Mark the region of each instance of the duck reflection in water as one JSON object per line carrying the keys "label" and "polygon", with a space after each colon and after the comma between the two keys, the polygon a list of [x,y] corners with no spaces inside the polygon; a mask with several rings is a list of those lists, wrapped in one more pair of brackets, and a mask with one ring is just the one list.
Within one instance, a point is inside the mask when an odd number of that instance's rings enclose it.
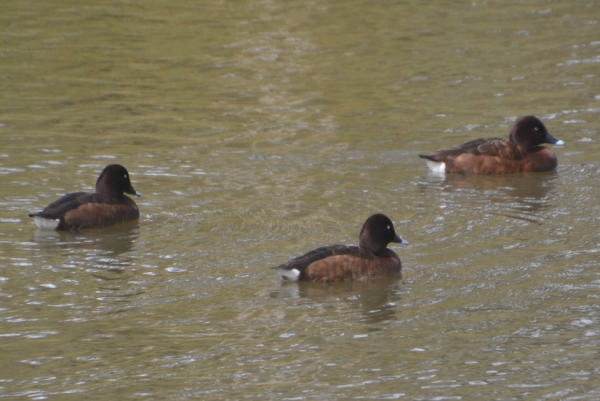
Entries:
{"label": "duck reflection in water", "polygon": [[[419,187],[423,200],[429,196],[434,196],[447,205],[453,204],[457,207],[475,209],[484,207],[491,212],[530,221],[533,215],[533,221],[537,221],[538,214],[552,205],[550,201],[551,193],[558,175],[557,171],[551,171],[534,174],[525,173],[499,176],[448,174],[444,175],[428,174]],[[514,213],[521,214],[525,212],[525,216],[514,215]]]}
{"label": "duck reflection in water", "polygon": [[110,268],[115,264],[120,265],[128,263],[126,261],[113,259],[118,256],[133,251],[136,242],[140,233],[139,223],[136,221],[121,225],[102,229],[90,229],[83,232],[38,230],[34,234],[33,242],[39,244],[40,249],[50,248],[53,250],[57,247],[69,253],[85,253],[87,259],[94,260],[101,265],[105,265],[106,268]]}
{"label": "duck reflection in water", "polygon": [[[358,309],[360,313],[360,321],[367,324],[373,324],[395,319],[398,309],[398,303],[402,295],[402,280],[400,275],[396,275],[378,279],[349,281],[335,283],[293,282],[284,280],[278,290],[271,293],[271,298],[306,298],[319,305],[330,310],[337,316],[341,313],[355,313]],[[369,331],[378,330],[370,326]]]}

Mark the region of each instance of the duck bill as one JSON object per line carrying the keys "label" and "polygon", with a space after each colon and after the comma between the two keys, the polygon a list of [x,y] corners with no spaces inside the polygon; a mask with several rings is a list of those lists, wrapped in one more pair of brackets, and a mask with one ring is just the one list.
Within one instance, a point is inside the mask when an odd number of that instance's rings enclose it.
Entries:
{"label": "duck bill", "polygon": [[130,186],[125,192],[125,193],[134,195],[138,197],[141,197],[141,193],[140,193],[133,188],[133,186]]}
{"label": "duck bill", "polygon": [[403,244],[404,245],[408,245],[408,242],[405,240],[401,238],[400,238],[397,234],[392,242],[397,243]]}
{"label": "duck bill", "polygon": [[557,146],[564,146],[565,144],[565,142],[561,140],[558,140],[555,138],[549,133],[548,133],[545,138],[544,143],[548,143],[553,144]]}

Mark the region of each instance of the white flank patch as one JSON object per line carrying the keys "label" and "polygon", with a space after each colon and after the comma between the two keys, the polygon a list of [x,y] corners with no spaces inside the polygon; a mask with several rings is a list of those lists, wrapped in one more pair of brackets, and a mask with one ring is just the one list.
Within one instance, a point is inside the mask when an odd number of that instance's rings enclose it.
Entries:
{"label": "white flank patch", "polygon": [[300,271],[297,269],[293,269],[289,270],[285,269],[276,269],[283,279],[284,279],[292,281],[298,281],[300,275]]}
{"label": "white flank patch", "polygon": [[49,219],[38,216],[34,216],[34,221],[36,225],[39,229],[46,230],[54,230],[58,227],[59,223],[59,219]]}
{"label": "white flank patch", "polygon": [[427,163],[429,168],[432,172],[441,173],[445,173],[445,169],[446,167],[444,162],[435,162],[430,160],[426,160]]}

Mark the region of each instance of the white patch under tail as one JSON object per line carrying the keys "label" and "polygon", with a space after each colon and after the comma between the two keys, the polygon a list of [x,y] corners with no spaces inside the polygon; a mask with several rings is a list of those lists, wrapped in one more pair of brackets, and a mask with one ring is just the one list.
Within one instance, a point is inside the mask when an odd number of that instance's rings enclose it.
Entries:
{"label": "white patch under tail", "polygon": [[443,162],[437,162],[429,160],[426,160],[428,166],[431,171],[437,173],[445,173],[446,167],[445,163]]}
{"label": "white patch under tail", "polygon": [[34,222],[38,228],[38,229],[45,230],[55,230],[58,226],[60,222],[58,219],[49,219],[38,216],[34,216]]}
{"label": "white patch under tail", "polygon": [[287,280],[294,281],[298,281],[298,280],[300,276],[300,271],[297,269],[291,269],[275,268],[282,278]]}

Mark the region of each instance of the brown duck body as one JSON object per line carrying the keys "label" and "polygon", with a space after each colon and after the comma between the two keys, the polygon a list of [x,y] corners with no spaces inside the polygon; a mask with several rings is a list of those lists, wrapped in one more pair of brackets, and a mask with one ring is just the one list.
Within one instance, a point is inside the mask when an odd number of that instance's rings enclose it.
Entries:
{"label": "brown duck body", "polygon": [[96,193],[77,192],[67,194],[50,204],[38,213],[29,214],[39,228],[63,230],[78,230],[88,228],[103,228],[139,219],[139,210],[135,202],[123,193],[124,192],[141,196],[131,185],[128,172],[122,165],[109,165],[103,170],[96,183]]}
{"label": "brown duck body", "polygon": [[[282,277],[293,280],[326,282],[352,280],[385,276],[395,274],[401,274],[401,261],[395,252],[387,249],[380,255],[376,255],[366,250],[362,250],[356,246],[332,245],[319,248],[277,267],[280,270],[288,270],[291,274]],[[292,274],[298,274],[297,279],[291,278]]]}
{"label": "brown duck body", "polygon": [[280,266],[274,267],[284,279],[295,281],[303,281],[326,282],[353,280],[386,276],[401,273],[401,262],[396,253],[386,247],[391,242],[408,244],[395,233],[392,222],[385,215],[377,214],[372,216],[366,221],[360,234],[359,246],[332,245],[318,248],[294,259]]}
{"label": "brown duck body", "polygon": [[440,172],[474,174],[504,174],[524,172],[534,172],[549,171],[557,168],[557,159],[554,153],[540,144],[545,143],[561,145],[565,142],[559,141],[549,134],[546,128],[540,120],[533,116],[526,116],[519,119],[513,126],[508,141],[498,138],[484,138],[473,140],[452,148],[439,150],[430,155],[418,155],[422,158],[426,159],[431,170]]}

